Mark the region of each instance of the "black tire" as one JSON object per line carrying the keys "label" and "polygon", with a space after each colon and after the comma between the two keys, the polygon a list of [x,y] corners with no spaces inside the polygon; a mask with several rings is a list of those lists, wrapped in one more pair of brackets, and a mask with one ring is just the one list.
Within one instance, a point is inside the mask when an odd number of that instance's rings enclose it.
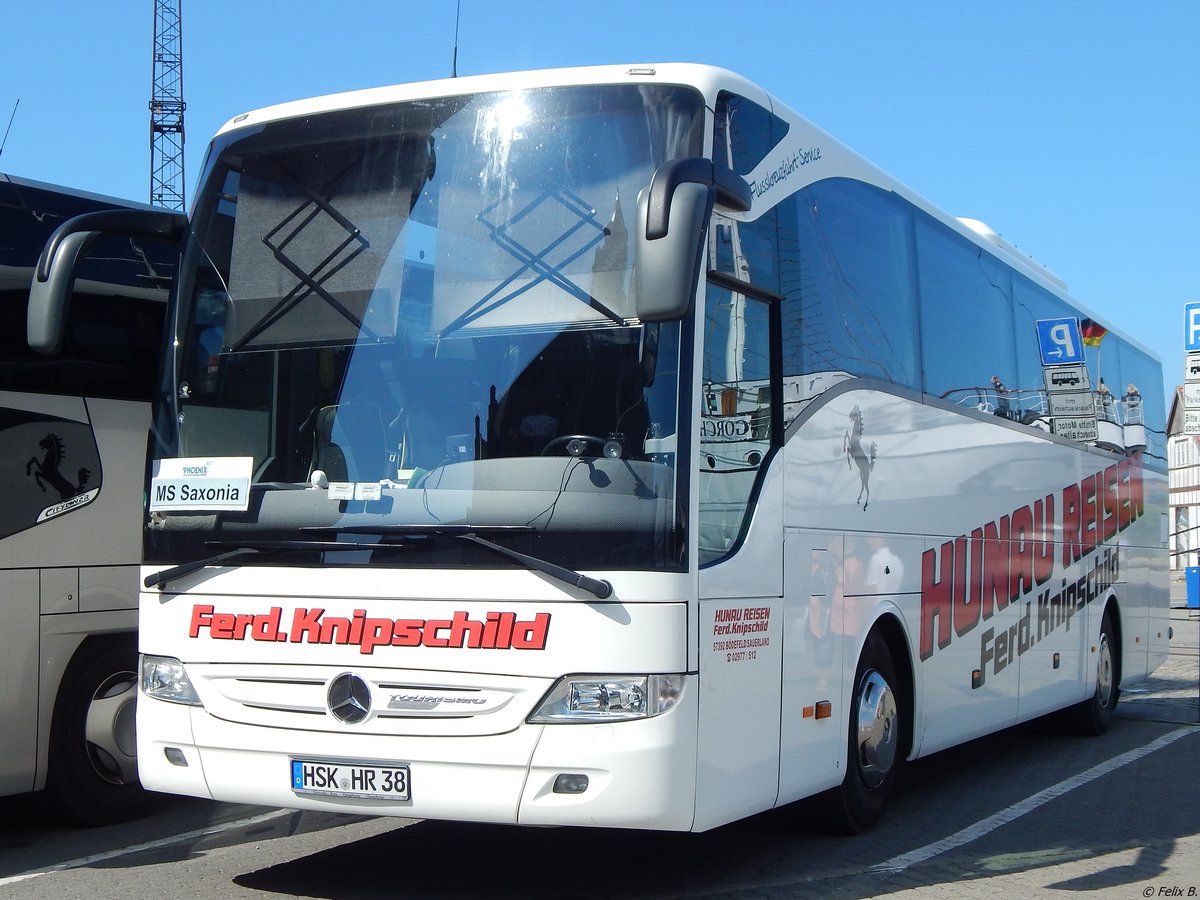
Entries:
{"label": "black tire", "polygon": [[822,795],[823,806],[829,824],[834,830],[848,834],[859,834],[871,828],[880,818],[904,760],[906,749],[904,734],[905,711],[901,707],[902,698],[896,691],[897,680],[894,661],[886,644],[878,633],[873,632],[866,641],[856,670],[848,720],[846,774],[840,786]]}
{"label": "black tire", "polygon": [[134,709],[137,691],[137,651],[132,642],[85,643],[69,664],[55,704],[50,740],[47,791],[61,817],[78,825],[96,825],[127,820],[145,813],[152,804],[152,796],[143,790],[137,778]]}
{"label": "black tire", "polygon": [[1107,732],[1120,695],[1120,650],[1111,610],[1106,609],[1102,619],[1097,652],[1095,690],[1089,698],[1073,708],[1073,724],[1080,733],[1087,736],[1098,736]]}

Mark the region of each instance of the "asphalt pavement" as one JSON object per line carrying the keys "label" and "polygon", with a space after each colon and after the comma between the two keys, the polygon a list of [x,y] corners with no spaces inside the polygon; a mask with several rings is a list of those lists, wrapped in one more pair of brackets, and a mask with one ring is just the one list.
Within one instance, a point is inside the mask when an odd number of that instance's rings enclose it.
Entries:
{"label": "asphalt pavement", "polygon": [[[1058,801],[1062,808],[1041,813],[1036,828],[1044,836],[1015,843],[999,829],[987,838],[991,848],[979,846],[983,841],[963,842],[963,851],[939,853],[926,862],[874,875],[875,884],[858,883],[824,893],[829,897],[886,897],[892,900],[960,900],[967,898],[1069,897],[1083,894],[1089,899],[1200,897],[1200,764],[1200,612],[1179,607],[1171,609],[1172,636],[1168,660],[1145,682],[1122,693],[1116,714],[1119,719],[1163,725],[1159,747],[1130,765],[1134,777],[1102,776]],[[1097,837],[1098,852],[1081,852],[1077,843],[1053,840],[1056,829],[1079,830],[1081,817]]]}

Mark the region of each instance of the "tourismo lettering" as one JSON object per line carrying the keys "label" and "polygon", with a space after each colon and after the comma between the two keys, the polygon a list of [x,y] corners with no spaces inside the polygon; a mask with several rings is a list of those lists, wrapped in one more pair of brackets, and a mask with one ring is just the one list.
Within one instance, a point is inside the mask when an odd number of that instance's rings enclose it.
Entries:
{"label": "tourismo lettering", "polygon": [[324,608],[298,608],[292,611],[290,626],[284,628],[284,610],[274,606],[267,613],[253,614],[217,612],[212,605],[198,604],[193,607],[189,636],[196,639],[203,633],[215,640],[244,640],[357,646],[362,654],[372,655],[376,648],[383,646],[515,650],[545,650],[551,617],[550,613],[538,613],[530,620],[519,620],[514,612],[488,612],[482,620],[472,619],[466,611],[457,611],[448,619],[396,619],[368,616],[366,610],[356,609],[350,618],[326,615]]}
{"label": "tourismo lettering", "polygon": [[[1128,528],[1144,514],[1142,468],[1135,459],[1126,459],[1042,498],[923,553],[920,631],[920,659],[925,660],[994,615],[1052,580],[1058,562],[1064,571],[1095,552],[1101,544]],[[1060,556],[1056,561],[1054,538],[1056,522],[1062,536]]]}

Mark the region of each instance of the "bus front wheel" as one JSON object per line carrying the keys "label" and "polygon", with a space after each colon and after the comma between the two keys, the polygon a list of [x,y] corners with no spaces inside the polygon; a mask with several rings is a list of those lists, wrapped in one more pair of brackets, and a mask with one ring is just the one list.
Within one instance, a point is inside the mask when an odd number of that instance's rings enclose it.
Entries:
{"label": "bus front wheel", "polygon": [[825,795],[827,813],[837,830],[852,834],[862,833],[874,825],[880,817],[904,759],[904,749],[901,733],[903,722],[893,658],[885,642],[877,632],[868,636],[856,670],[849,716],[846,772],[842,784]]}
{"label": "bus front wheel", "polygon": [[47,789],[63,816],[85,826],[125,820],[146,812],[152,799],[141,787],[137,777],[134,716],[137,687],[137,651],[132,641],[120,642],[85,643],[68,666],[56,702],[51,730]]}

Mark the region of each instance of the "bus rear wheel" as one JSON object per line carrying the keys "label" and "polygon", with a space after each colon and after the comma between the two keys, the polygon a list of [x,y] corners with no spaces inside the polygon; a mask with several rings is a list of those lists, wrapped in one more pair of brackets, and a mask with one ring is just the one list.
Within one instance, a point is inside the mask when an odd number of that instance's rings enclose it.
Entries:
{"label": "bus rear wheel", "polygon": [[866,831],[878,822],[904,759],[904,745],[902,739],[903,716],[893,658],[886,644],[877,632],[868,637],[857,667],[849,716],[846,772],[842,784],[824,795],[826,811],[832,826],[845,833],[856,834]]}
{"label": "bus rear wheel", "polygon": [[1098,736],[1107,732],[1120,695],[1119,682],[1120,664],[1116,630],[1111,609],[1106,609],[1103,615],[1096,651],[1097,655],[1095,689],[1090,697],[1072,709],[1077,730],[1084,735]]}
{"label": "bus rear wheel", "polygon": [[106,642],[97,644],[84,644],[68,666],[59,693],[52,722],[47,789],[63,816],[77,824],[94,825],[126,820],[148,811],[152,797],[141,788],[137,774],[134,714],[137,691],[137,652],[132,642]]}

